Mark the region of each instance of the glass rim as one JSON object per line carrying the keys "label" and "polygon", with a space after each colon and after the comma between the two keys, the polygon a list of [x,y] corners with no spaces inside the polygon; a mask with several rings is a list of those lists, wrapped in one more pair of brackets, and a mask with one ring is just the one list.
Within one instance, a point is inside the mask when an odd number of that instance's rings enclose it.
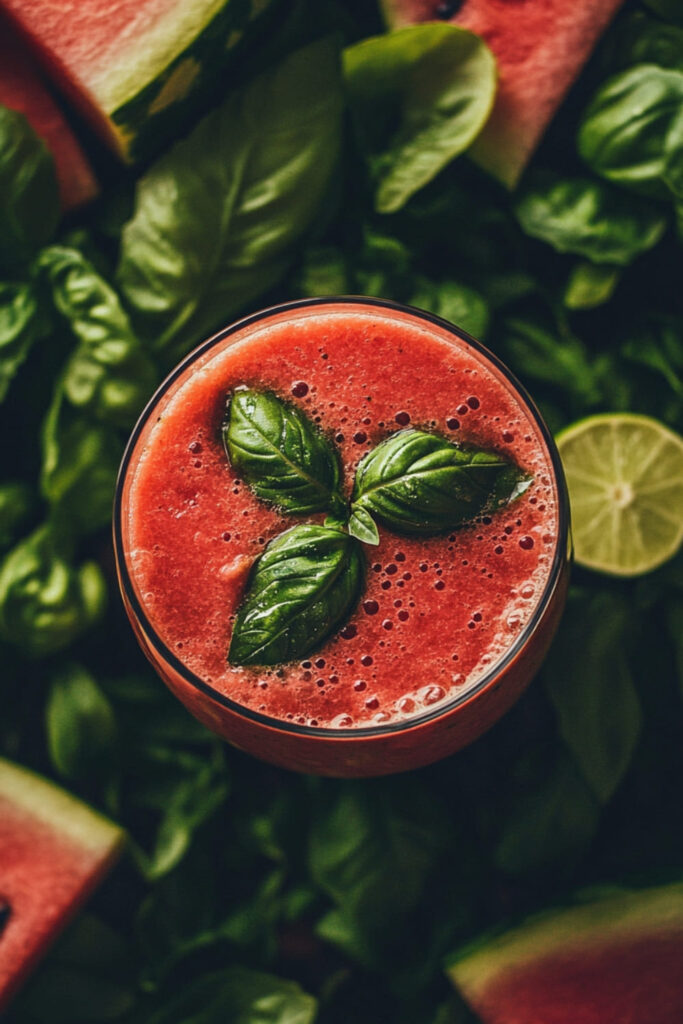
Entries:
{"label": "glass rim", "polygon": [[[526,389],[504,363],[484,345],[461,328],[434,314],[405,304],[374,297],[344,295],[303,298],[277,304],[241,318],[208,338],[192,350],[172,369],[147,402],[130,435],[120,465],[115,490],[113,524],[114,549],[121,591],[138,622],[147,641],[161,657],[185,682],[228,710],[259,725],[285,733],[318,739],[353,740],[406,732],[445,716],[478,696],[514,661],[532,638],[554,595],[566,563],[569,535],[569,498],[563,468],[555,442],[539,411]],[[369,726],[338,728],[305,725],[272,717],[244,706],[215,688],[189,669],[168,647],[152,625],[137,595],[126,560],[122,524],[123,491],[130,463],[141,435],[158,404],[178,379],[194,362],[234,334],[271,317],[308,308],[336,305],[373,307],[409,315],[419,321],[436,326],[469,345],[493,365],[512,388],[538,430],[548,452],[557,491],[558,511],[558,527],[552,565],[542,593],[531,617],[512,645],[471,688],[431,709],[408,719]]]}

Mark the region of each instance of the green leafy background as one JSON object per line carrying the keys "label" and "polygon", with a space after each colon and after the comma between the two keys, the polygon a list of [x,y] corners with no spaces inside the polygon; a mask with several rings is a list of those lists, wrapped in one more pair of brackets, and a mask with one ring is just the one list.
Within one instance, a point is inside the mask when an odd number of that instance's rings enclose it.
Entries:
{"label": "green leafy background", "polygon": [[463,1024],[471,1019],[443,977],[443,960],[482,931],[566,898],[577,888],[609,884],[635,885],[680,878],[683,856],[680,782],[683,756],[683,559],[637,581],[621,582],[575,570],[568,608],[551,655],[527,695],[485,738],[441,764],[395,778],[349,782],[302,777],[261,764],[216,740],[167,694],[138,651],[117,595],[109,531],[111,496],[126,435],[163,372],[208,332],[241,312],[298,296],[356,292],[410,302],[454,320],[486,342],[529,387],[553,430],[594,411],[646,412],[681,430],[683,407],[683,71],[680,12],[674,0],[627,1],[557,116],[516,193],[511,196],[460,154],[480,129],[492,87],[492,61],[480,42],[446,26],[388,37],[373,3],[296,2],[276,10],[255,51],[222,83],[218,106],[143,172],[118,171],[100,155],[106,187],[97,205],[58,224],[54,175],[48,155],[19,117],[0,111],[0,419],[5,439],[0,486],[1,753],[48,774],[125,825],[130,837],[128,855],[42,965],[8,1015],[11,1024],[211,1024],[228,1020],[237,1024]]}

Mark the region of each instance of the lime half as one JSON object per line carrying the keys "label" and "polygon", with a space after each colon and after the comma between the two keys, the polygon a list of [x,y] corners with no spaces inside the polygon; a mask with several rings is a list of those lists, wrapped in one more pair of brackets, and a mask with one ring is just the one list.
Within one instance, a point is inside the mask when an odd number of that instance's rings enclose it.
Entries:
{"label": "lime half", "polygon": [[652,570],[675,554],[683,539],[683,438],[652,418],[630,414],[603,414],[580,420],[560,433],[557,442],[567,479],[571,507],[572,527],[576,561],[587,568],[621,576],[635,576]]}

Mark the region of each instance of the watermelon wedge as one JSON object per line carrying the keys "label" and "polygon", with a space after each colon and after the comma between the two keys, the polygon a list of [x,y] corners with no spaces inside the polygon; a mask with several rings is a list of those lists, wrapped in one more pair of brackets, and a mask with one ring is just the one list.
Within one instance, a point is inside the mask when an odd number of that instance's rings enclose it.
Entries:
{"label": "watermelon wedge", "polygon": [[196,108],[199,96],[208,96],[228,62],[229,53],[235,49],[273,0],[59,0],[1,0],[0,5],[8,12],[63,91],[91,122],[95,130],[123,157],[130,160],[148,156],[181,131]]}
{"label": "watermelon wedge", "polygon": [[119,828],[61,789],[29,771],[0,758],[0,1019],[9,1000],[56,935],[69,920],[112,865],[122,849],[123,833]]}
{"label": "watermelon wedge", "polygon": [[514,187],[555,112],[592,51],[597,41],[623,0],[468,0],[381,0],[388,27],[397,28],[432,20],[446,20],[475,32],[485,40],[496,57],[499,71],[499,87],[493,110],[483,130],[470,150],[470,154],[477,163],[509,188]]}
{"label": "watermelon wedge", "polygon": [[683,1020],[683,883],[634,892],[620,893],[595,902],[553,912],[532,919],[513,930],[463,952],[449,968],[449,974],[465,1000],[485,1024],[681,1024]]}
{"label": "watermelon wedge", "polygon": [[43,81],[41,73],[32,55],[6,17],[0,13],[0,104],[23,114],[36,132],[44,141],[54,158],[62,205],[65,210],[82,205],[97,196],[98,187],[94,174],[81,147]]}

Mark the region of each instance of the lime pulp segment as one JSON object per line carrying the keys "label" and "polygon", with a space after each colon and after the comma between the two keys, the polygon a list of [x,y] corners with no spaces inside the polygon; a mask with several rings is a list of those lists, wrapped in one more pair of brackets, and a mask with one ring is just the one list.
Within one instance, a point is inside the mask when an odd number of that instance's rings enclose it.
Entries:
{"label": "lime pulp segment", "polygon": [[576,561],[585,567],[620,576],[635,576],[656,568],[676,553],[683,539],[683,438],[653,418],[631,414],[603,414],[581,420],[559,433],[557,443],[565,471],[569,493]]}

